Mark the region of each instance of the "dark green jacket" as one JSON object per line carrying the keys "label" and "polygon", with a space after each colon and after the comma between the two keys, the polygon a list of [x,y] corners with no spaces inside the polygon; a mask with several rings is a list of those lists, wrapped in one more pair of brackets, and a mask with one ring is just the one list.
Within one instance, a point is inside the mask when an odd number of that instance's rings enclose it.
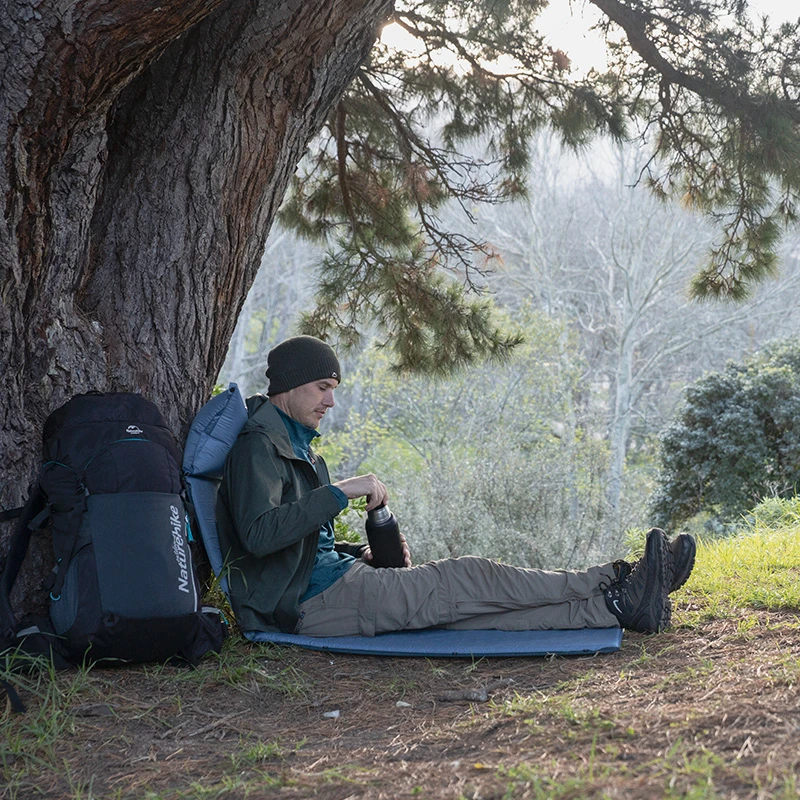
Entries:
{"label": "dark green jacket", "polygon": [[299,600],[308,585],[316,554],[320,527],[341,512],[339,500],[327,486],[330,480],[324,459],[314,454],[315,467],[295,455],[284,423],[273,405],[263,396],[257,395],[247,400],[249,418],[226,460],[217,505],[217,522],[221,550],[227,564],[231,603],[238,623],[243,631],[274,630],[294,632],[299,619]]}

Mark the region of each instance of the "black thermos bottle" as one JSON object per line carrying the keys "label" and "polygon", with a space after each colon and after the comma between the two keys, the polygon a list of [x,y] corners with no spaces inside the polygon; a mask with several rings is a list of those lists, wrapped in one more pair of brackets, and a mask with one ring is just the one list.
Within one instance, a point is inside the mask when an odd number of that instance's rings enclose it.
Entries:
{"label": "black thermos bottle", "polygon": [[369,511],[365,525],[368,541],[373,557],[371,564],[375,567],[405,567],[404,556],[397,520],[386,504]]}

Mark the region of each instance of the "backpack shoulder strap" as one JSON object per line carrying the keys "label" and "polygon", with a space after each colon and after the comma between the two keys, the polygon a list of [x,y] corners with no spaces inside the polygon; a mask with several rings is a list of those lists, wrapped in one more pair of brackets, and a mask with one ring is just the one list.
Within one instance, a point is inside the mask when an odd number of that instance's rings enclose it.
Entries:
{"label": "backpack shoulder strap", "polygon": [[18,694],[14,685],[14,676],[23,673],[28,673],[44,668],[65,669],[73,666],[75,662],[70,659],[62,638],[54,634],[46,621],[42,620],[42,627],[36,624],[30,625],[12,635],[0,634],[0,691],[4,690],[14,712],[23,713],[26,709]]}
{"label": "backpack shoulder strap", "polygon": [[0,511],[0,522],[9,521],[16,518],[20,516],[25,506],[13,508],[3,508]]}
{"label": "backpack shoulder strap", "polygon": [[11,592],[28,549],[32,531],[31,522],[45,510],[46,503],[44,495],[37,482],[32,488],[28,498],[19,515],[16,527],[9,541],[8,550],[4,566],[0,575],[0,634],[11,635],[17,627],[17,620],[12,610],[10,598]]}

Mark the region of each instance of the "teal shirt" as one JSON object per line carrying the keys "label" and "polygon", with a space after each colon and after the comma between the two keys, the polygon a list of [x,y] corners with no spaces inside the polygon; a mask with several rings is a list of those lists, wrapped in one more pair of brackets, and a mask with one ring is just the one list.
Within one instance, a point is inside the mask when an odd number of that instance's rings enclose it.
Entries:
{"label": "teal shirt", "polygon": [[[343,576],[356,560],[353,556],[335,551],[334,546],[334,534],[333,519],[321,526],[318,546],[314,564],[308,587],[300,599],[301,603],[322,592]],[[320,435],[317,431],[302,424],[287,415],[276,407],[286,427],[295,455],[311,464],[317,470],[310,454],[310,443]],[[336,487],[329,484],[327,486],[339,501],[342,511],[348,506],[348,498]]]}

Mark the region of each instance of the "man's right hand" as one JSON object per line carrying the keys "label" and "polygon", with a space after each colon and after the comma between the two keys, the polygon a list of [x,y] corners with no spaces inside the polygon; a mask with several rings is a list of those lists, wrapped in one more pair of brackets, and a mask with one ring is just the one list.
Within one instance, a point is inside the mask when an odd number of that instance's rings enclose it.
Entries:
{"label": "man's right hand", "polygon": [[374,474],[370,474],[349,478],[332,484],[343,492],[348,499],[363,497],[367,498],[366,510],[369,511],[388,502],[388,493],[386,487]]}

